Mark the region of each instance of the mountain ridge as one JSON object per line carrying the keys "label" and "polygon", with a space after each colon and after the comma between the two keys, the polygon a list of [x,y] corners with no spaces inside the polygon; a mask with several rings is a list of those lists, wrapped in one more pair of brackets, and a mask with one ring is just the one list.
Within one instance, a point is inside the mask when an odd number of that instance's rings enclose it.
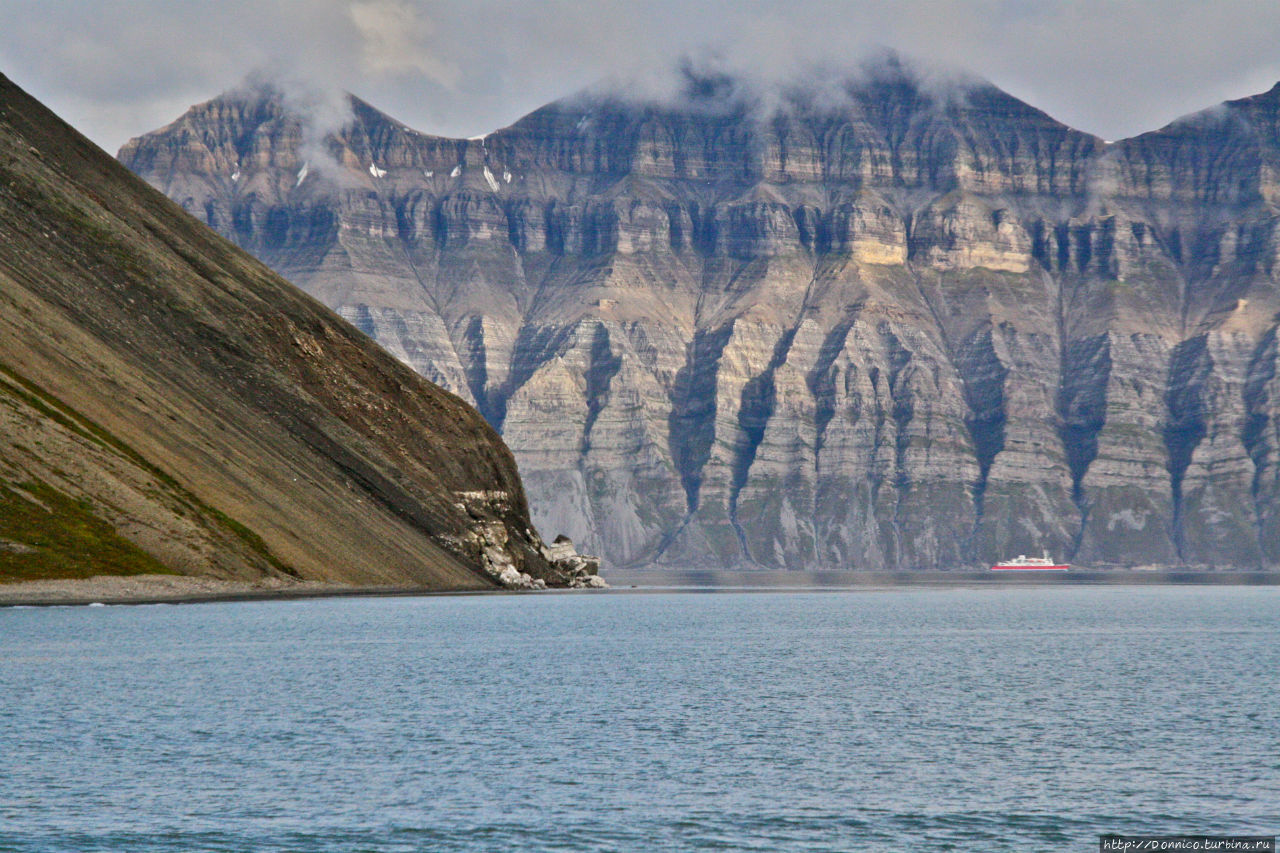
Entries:
{"label": "mountain ridge", "polygon": [[[306,183],[294,148],[261,131],[250,138],[276,161],[243,183],[226,179],[245,159],[204,170],[173,166],[194,151],[168,133],[134,139],[119,155],[174,198],[343,314],[408,364],[473,402],[511,445],[531,490],[535,518],[601,550],[613,565],[789,568],[970,566],[1011,553],[1048,550],[1087,565],[1275,566],[1278,554],[1274,364],[1277,152],[1272,91],[1221,106],[1231,128],[1185,120],[1128,140],[1105,144],[986,84],[955,97],[928,92],[902,66],[862,87],[848,86],[838,109],[813,110],[798,102],[776,114],[628,106],[581,97],[554,103],[478,140],[433,138],[359,108],[357,125],[325,139],[340,176]],[[198,106],[190,121],[216,128]]]}

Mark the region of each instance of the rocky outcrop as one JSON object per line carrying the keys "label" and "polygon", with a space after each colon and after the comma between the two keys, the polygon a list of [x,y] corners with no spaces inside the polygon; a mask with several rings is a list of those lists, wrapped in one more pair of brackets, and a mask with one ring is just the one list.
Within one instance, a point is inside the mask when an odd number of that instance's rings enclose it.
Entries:
{"label": "rocky outcrop", "polygon": [[[274,590],[297,584],[438,589],[582,584],[591,567],[565,553],[551,553],[533,530],[515,462],[497,434],[463,401],[417,376],[314,300],[186,214],[0,76],[0,582],[168,573]],[[280,163],[277,147],[297,140],[284,130],[239,167],[261,186]],[[182,167],[216,170],[241,155],[216,146]],[[263,113],[231,110],[221,116],[250,137]],[[271,242],[279,215],[261,221],[233,219]]]}
{"label": "rocky outcrop", "polygon": [[171,126],[128,143],[119,157],[185,207],[332,306],[408,364],[476,405],[516,454],[540,529],[569,534],[616,567],[659,565],[744,568],[955,568],[1043,550],[1085,566],[1172,565],[1255,568],[1280,566],[1276,272],[1280,254],[1280,87],[1115,145],[1073,130],[987,84],[929,85],[893,59],[824,92],[786,91],[765,106],[692,81],[683,103],[657,105],[595,95],[552,104],[481,140],[447,140],[419,134],[353,99],[353,122],[325,137],[325,164],[299,162],[307,123],[268,91],[233,94],[194,108]]}

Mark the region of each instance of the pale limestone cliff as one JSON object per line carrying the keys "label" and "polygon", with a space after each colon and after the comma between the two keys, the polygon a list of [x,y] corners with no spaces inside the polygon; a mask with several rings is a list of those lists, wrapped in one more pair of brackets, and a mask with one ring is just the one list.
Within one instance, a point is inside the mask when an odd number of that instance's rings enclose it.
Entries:
{"label": "pale limestone cliff", "polygon": [[1276,375],[1280,244],[1280,88],[1116,145],[1070,129],[989,85],[923,88],[909,69],[892,64],[849,85],[841,102],[819,106],[794,93],[772,112],[691,92],[681,107],[595,97],[552,104],[481,140],[448,140],[422,135],[353,100],[354,122],[327,137],[325,163],[302,160],[305,121],[268,92],[227,96],[194,108],[171,126],[128,143],[120,158],[192,212],[325,301],[415,369],[475,404],[514,451],[542,532],[568,534],[615,567],[650,565],[791,568],[962,567],[1017,553],[1048,552],[1084,565],[1195,565],[1251,568],[1280,566],[1280,381]]}

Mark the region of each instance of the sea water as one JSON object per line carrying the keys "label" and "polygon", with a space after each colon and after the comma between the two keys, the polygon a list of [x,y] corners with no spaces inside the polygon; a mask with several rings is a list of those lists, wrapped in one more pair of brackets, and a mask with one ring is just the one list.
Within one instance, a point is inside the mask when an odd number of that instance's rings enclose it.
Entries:
{"label": "sea water", "polygon": [[0,851],[452,851],[849,850],[1094,851],[1099,833],[1275,834],[1280,828],[1280,589],[1227,587],[951,589],[830,592],[559,594],[311,600],[164,606],[0,610]]}

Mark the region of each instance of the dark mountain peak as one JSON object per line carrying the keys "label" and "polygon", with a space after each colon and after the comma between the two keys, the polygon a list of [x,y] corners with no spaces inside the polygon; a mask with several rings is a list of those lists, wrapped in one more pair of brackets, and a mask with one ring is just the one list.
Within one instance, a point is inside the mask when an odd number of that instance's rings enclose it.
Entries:
{"label": "dark mountain peak", "polygon": [[[1161,186],[1161,193],[1195,196],[1234,208],[1268,199],[1272,204],[1280,200],[1271,177],[1280,165],[1280,83],[1265,92],[1227,101],[1176,119],[1162,128],[1117,143],[1114,147],[1117,157],[1124,163],[1125,183],[1133,187]],[[1214,181],[1196,177],[1214,175]]]}
{"label": "dark mountain peak", "polygon": [[1280,80],[1269,89],[1263,92],[1241,98],[1226,101],[1227,106],[1248,108],[1253,107],[1263,107],[1280,108]]}
{"label": "dark mountain peak", "polygon": [[408,132],[407,126],[346,91],[328,92],[259,75],[250,75],[244,82],[207,101],[191,106],[181,117],[162,129],[130,140],[121,149],[121,158],[151,164],[152,171],[165,172],[165,161],[175,155],[175,142],[183,156],[206,160],[228,175],[245,175],[268,162],[278,162],[295,170],[305,161],[341,160],[342,139],[358,138],[365,149],[369,138]]}
{"label": "dark mountain peak", "polygon": [[241,132],[251,130],[269,122],[285,120],[301,121],[301,111],[288,107],[283,89],[268,80],[248,80],[206,101],[195,104],[162,131],[183,128],[198,128],[203,131],[212,128],[226,128]]}
{"label": "dark mountain peak", "polygon": [[1141,134],[1123,142],[1134,142],[1162,137],[1252,135],[1255,131],[1270,132],[1274,141],[1274,128],[1280,112],[1280,81],[1269,90],[1253,95],[1226,101],[1179,117],[1160,128]]}
{"label": "dark mountain peak", "polygon": [[1280,81],[1267,91],[1250,97],[1226,102],[1227,106],[1247,123],[1263,143],[1274,149],[1280,146]]}
{"label": "dark mountain peak", "polygon": [[1001,101],[1005,109],[1043,117],[1043,113],[1025,104],[978,75],[929,63],[886,49],[852,63],[815,62],[776,76],[732,67],[717,57],[685,56],[673,65],[666,83],[606,80],[536,111],[526,119],[550,112],[561,115],[594,116],[604,113],[629,114],[635,117],[726,117],[766,122],[781,116],[801,118],[835,117],[869,109],[914,113],[947,108],[965,110]]}
{"label": "dark mountain peak", "polygon": [[[970,174],[1025,173],[1029,164],[1015,165],[1015,159],[1057,147],[1069,158],[1101,147],[1101,139],[1072,129],[981,78],[961,72],[929,66],[891,51],[854,63],[813,65],[773,79],[704,60],[686,60],[676,66],[671,85],[608,82],[544,106],[491,136],[490,150],[575,172],[666,174],[735,183],[769,180],[810,180],[816,174],[913,185],[920,183],[950,188]],[[1034,183],[1060,182],[1064,176],[1044,177]],[[918,151],[907,159],[900,152]],[[932,164],[922,173],[925,158]]]}

